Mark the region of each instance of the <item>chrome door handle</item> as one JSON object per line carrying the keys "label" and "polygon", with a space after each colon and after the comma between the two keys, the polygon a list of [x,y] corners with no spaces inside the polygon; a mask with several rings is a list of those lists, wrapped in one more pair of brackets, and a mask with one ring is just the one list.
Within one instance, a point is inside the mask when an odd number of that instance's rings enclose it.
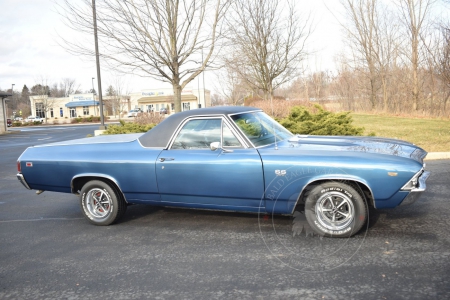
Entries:
{"label": "chrome door handle", "polygon": [[161,162],[168,161],[172,161],[175,159],[173,158],[159,158],[160,163]]}

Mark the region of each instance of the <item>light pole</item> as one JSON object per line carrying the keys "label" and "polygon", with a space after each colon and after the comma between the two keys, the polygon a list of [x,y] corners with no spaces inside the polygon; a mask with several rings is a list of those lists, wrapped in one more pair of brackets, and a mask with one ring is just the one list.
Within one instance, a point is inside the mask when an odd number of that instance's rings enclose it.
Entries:
{"label": "light pole", "polygon": [[95,93],[94,84],[94,79],[96,78],[92,77],[92,88],[93,98],[94,112],[96,115],[95,97]]}
{"label": "light pole", "polygon": [[96,13],[95,0],[92,0],[93,16],[94,33],[95,45],[96,59],[97,71],[98,89],[99,89],[98,93],[99,97],[100,115],[101,123],[100,130],[105,130],[103,111],[102,91],[101,86],[100,66],[99,55],[98,45],[97,26]]}
{"label": "light pole", "polygon": [[[13,106],[14,98],[14,94],[13,89],[15,84],[12,84],[11,93],[11,97],[12,101],[11,102],[11,106]],[[13,113],[13,117],[15,120],[15,113]],[[11,108],[12,110],[12,107]]]}

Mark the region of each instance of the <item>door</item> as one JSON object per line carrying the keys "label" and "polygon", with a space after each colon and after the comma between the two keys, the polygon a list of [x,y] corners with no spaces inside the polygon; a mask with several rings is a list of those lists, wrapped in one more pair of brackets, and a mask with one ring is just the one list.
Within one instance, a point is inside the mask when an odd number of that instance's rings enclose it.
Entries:
{"label": "door", "polygon": [[[187,121],[175,138],[168,150],[164,150],[160,153],[156,165],[157,180],[162,204],[169,205],[243,211],[256,211],[265,203],[261,201],[264,191],[263,173],[261,159],[256,149],[245,148],[243,143],[236,136],[227,124],[222,118],[198,118]],[[215,142],[220,143],[218,149],[212,151],[210,145]]]}

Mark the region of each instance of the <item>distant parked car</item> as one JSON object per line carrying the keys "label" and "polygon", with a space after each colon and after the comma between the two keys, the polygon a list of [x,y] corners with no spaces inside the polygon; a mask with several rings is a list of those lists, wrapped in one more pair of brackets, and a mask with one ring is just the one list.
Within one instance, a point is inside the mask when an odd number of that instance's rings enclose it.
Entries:
{"label": "distant parked car", "polygon": [[11,127],[12,125],[12,120],[8,118],[7,121],[7,127]]}
{"label": "distant parked car", "polygon": [[167,114],[167,109],[165,108],[161,108],[160,110],[160,114]]}
{"label": "distant parked car", "polygon": [[133,109],[129,111],[127,117],[136,117],[140,112],[141,114],[142,110],[138,108],[139,109]]}
{"label": "distant parked car", "polygon": [[24,121],[29,122],[39,122],[43,123],[45,119],[40,117],[30,116]]}
{"label": "distant parked car", "polygon": [[23,121],[23,118],[21,117],[16,117],[15,116],[14,121],[19,121],[17,122]]}

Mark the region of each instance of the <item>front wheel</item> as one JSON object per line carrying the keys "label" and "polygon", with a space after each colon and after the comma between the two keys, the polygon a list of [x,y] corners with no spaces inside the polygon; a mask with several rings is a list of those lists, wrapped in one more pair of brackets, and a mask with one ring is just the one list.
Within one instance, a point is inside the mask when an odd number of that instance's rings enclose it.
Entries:
{"label": "front wheel", "polygon": [[81,190],[80,199],[80,204],[84,215],[89,222],[96,225],[107,226],[117,221],[122,216],[126,209],[126,203],[116,191],[116,190],[106,183],[98,180],[94,180],[86,183]]}
{"label": "front wheel", "polygon": [[357,233],[362,227],[366,221],[367,217],[367,206],[364,198],[354,187],[348,184],[339,182],[326,182],[319,185],[312,187],[310,191],[306,194],[305,207],[305,213],[307,221],[316,233],[322,236],[333,237],[349,237]]}

